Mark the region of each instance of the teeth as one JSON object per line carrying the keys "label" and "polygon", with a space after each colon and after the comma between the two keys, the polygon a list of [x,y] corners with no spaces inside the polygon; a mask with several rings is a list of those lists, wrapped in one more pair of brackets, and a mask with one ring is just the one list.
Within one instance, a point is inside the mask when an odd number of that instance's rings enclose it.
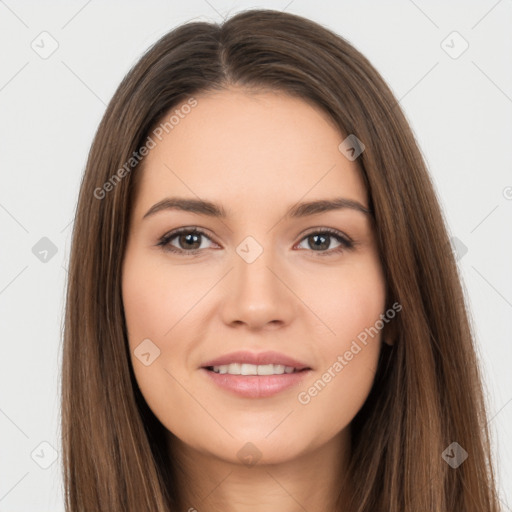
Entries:
{"label": "teeth", "polygon": [[244,375],[279,375],[285,373],[292,373],[296,370],[292,367],[281,365],[268,364],[266,365],[257,365],[242,363],[231,363],[233,364],[226,365],[214,366],[213,371],[221,374]]}

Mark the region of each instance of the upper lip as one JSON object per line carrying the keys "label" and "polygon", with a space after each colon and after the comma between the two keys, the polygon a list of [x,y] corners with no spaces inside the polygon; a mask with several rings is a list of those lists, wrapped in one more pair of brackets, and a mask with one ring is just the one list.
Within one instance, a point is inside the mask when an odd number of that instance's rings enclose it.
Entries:
{"label": "upper lip", "polygon": [[211,367],[215,366],[228,365],[232,363],[243,363],[257,365],[264,365],[268,364],[281,365],[292,367],[298,370],[309,369],[309,366],[301,362],[283,354],[273,351],[268,351],[256,353],[247,351],[236,351],[205,362],[201,367]]}

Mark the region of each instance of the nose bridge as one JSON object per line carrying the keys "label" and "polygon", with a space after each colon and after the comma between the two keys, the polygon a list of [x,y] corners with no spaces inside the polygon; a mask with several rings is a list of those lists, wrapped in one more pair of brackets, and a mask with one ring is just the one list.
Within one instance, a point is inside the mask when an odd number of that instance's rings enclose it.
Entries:
{"label": "nose bridge", "polygon": [[[288,322],[293,308],[292,295],[282,281],[286,282],[286,276],[281,276],[281,267],[277,252],[270,246],[265,247],[253,237],[248,236],[236,248],[234,256],[234,268],[230,278],[229,291],[229,296],[226,303],[225,313],[227,322],[242,322],[252,326],[263,325],[269,322]],[[264,239],[270,244],[271,237]]]}
{"label": "nose bridge", "polygon": [[265,248],[258,243],[250,240],[246,240],[239,245],[236,250],[237,256],[235,263],[237,278],[240,283],[243,287],[260,288],[267,288],[269,292],[273,285],[272,281],[276,278],[269,269],[276,266],[276,257],[275,252],[268,244]]}

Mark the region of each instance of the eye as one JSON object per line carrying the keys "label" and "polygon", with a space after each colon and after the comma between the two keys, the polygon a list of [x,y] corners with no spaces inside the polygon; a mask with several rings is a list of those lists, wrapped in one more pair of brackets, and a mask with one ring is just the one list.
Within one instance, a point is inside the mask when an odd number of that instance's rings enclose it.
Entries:
{"label": "eye", "polygon": [[[164,250],[172,253],[193,255],[209,247],[205,247],[202,242],[206,240],[211,241],[210,237],[201,229],[193,227],[181,228],[164,235],[157,244]],[[321,256],[326,256],[352,249],[356,243],[338,231],[330,228],[323,228],[322,230],[312,231],[304,237],[299,245],[306,242],[311,250]],[[331,248],[331,239],[335,239],[338,244],[336,248]]]}
{"label": "eye", "polygon": [[[351,249],[355,246],[354,242],[336,230],[328,228],[325,228],[320,231],[315,231],[311,232],[302,239],[301,244],[306,242],[308,246],[307,248],[310,248],[320,256],[325,256]],[[331,244],[330,239],[334,238],[338,244],[338,246],[331,249]]]}
{"label": "eye", "polygon": [[[157,245],[162,247],[166,251],[182,254],[185,253],[194,254],[205,248],[202,243],[202,239],[206,239],[211,240],[203,231],[197,228],[181,228],[163,236],[159,241]],[[171,243],[176,238],[177,247]]]}

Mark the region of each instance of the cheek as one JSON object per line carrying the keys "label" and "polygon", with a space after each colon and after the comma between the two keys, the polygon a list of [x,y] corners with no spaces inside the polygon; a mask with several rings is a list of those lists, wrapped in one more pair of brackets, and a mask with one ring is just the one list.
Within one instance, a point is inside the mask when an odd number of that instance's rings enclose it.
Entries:
{"label": "cheek", "polygon": [[[332,350],[342,350],[350,345],[350,341],[374,325],[384,311],[386,289],[381,267],[375,256],[369,255],[341,268],[336,272],[331,272],[323,279],[316,279],[316,287],[311,282],[309,286],[318,315],[332,331],[330,336],[326,335],[324,339]],[[320,288],[317,283],[323,283]]]}
{"label": "cheek", "polygon": [[[375,375],[382,342],[380,317],[385,308],[385,284],[380,266],[373,257],[360,265],[342,269],[336,276],[332,275],[322,293],[317,290],[315,304],[318,315],[333,332],[323,336],[318,347],[320,364],[314,377],[301,390],[303,394],[299,397],[299,401],[312,411],[332,410],[330,416],[333,425],[347,425],[362,406],[372,386]],[[340,407],[332,406],[340,403]]]}
{"label": "cheek", "polygon": [[[123,267],[122,294],[130,351],[130,357],[137,384],[149,407],[163,424],[169,424],[169,419],[166,415],[168,410],[174,410],[185,405],[180,399],[179,387],[173,378],[174,370],[171,359],[179,359],[184,351],[180,346],[179,338],[172,338],[180,326],[179,321],[186,313],[187,306],[191,299],[184,299],[183,294],[187,295],[187,288],[182,281],[177,282],[166,275],[161,266],[149,264],[148,257],[133,251],[127,254]],[[168,347],[171,340],[173,347],[171,352]]]}
{"label": "cheek", "polygon": [[154,339],[156,344],[161,345],[172,336],[173,330],[191,307],[198,300],[197,293],[186,278],[177,271],[171,274],[159,265],[150,265],[141,257],[135,255],[126,260],[123,270],[123,302],[126,320],[130,341],[132,348],[146,338]]}

